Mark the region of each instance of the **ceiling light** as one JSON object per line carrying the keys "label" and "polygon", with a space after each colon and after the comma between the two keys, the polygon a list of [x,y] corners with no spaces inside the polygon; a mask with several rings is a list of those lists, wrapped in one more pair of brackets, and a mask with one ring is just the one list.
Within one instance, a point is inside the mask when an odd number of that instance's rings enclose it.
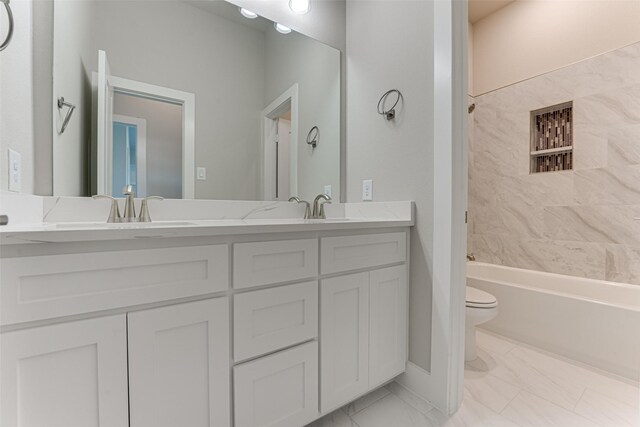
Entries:
{"label": "ceiling light", "polygon": [[290,0],[289,2],[289,6],[292,12],[296,13],[297,14],[305,14],[309,12],[310,8],[310,0]]}
{"label": "ceiling light", "polygon": [[245,17],[249,19],[254,19],[258,17],[258,13],[257,15],[256,13],[251,11],[244,8],[238,8],[240,9],[240,13]]}
{"label": "ceiling light", "polygon": [[288,34],[292,31],[290,28],[278,23],[274,23],[274,26],[277,31],[283,34]]}

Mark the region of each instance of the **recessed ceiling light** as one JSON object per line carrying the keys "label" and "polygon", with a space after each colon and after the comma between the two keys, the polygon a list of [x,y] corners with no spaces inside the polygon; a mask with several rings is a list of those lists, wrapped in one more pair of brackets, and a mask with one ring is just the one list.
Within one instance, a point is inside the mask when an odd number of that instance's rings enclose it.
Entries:
{"label": "recessed ceiling light", "polygon": [[256,13],[251,11],[244,8],[239,8],[241,14],[245,17],[249,19],[254,19],[258,17],[258,13],[257,15]]}
{"label": "recessed ceiling light", "polygon": [[290,28],[278,23],[274,23],[274,26],[277,31],[283,34],[288,34],[292,31]]}
{"label": "recessed ceiling light", "polygon": [[310,8],[310,0],[290,0],[289,2],[289,6],[292,11],[297,14],[305,14],[309,12]]}

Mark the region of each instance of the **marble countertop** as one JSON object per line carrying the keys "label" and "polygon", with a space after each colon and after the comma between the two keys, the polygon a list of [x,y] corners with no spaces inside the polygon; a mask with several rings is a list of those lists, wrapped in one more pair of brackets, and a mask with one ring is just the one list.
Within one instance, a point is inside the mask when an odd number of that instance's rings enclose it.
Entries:
{"label": "marble countertop", "polygon": [[[175,201],[154,205],[153,222],[145,223],[106,223],[104,216],[108,207],[82,198],[50,198],[43,201],[41,215],[31,215],[35,220],[0,227],[0,244],[52,243],[160,238],[221,236],[226,235],[301,232],[414,226],[414,203],[409,201],[401,202],[350,203],[327,205],[327,220],[302,219],[304,212],[302,205],[279,202],[207,202]],[[14,213],[22,213],[14,204],[12,208]]]}
{"label": "marble countertop", "polygon": [[153,238],[190,237],[201,237],[227,235],[294,232],[339,230],[388,227],[404,227],[414,225],[412,219],[332,218],[325,220],[281,219],[211,220],[177,221],[166,221],[146,223],[68,223],[42,224],[26,226],[5,226],[0,231],[0,244],[49,243]]}

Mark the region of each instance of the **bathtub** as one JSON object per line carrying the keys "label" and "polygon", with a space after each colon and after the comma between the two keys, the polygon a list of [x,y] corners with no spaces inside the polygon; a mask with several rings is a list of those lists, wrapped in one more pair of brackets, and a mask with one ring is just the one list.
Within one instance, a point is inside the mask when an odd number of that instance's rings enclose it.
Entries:
{"label": "bathtub", "polygon": [[498,300],[498,316],[480,327],[490,331],[636,381],[640,379],[640,286],[603,281],[476,262],[468,262],[467,267],[467,284],[493,294]]}

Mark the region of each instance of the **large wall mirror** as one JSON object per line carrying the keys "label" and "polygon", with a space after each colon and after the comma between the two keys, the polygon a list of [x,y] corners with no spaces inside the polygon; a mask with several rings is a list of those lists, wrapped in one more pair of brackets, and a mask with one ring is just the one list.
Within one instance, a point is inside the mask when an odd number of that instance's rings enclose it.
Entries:
{"label": "large wall mirror", "polygon": [[132,185],[138,197],[156,195],[167,197],[230,200],[285,200],[294,195],[308,200],[328,190],[339,201],[340,181],[340,51],[260,17],[252,19],[242,16],[238,7],[225,1],[168,1],[54,0],[54,98],[63,98],[76,107],[64,132],[60,132],[69,107],[54,108],[53,167],[53,195],[85,196],[98,193],[121,196],[123,186]]}

